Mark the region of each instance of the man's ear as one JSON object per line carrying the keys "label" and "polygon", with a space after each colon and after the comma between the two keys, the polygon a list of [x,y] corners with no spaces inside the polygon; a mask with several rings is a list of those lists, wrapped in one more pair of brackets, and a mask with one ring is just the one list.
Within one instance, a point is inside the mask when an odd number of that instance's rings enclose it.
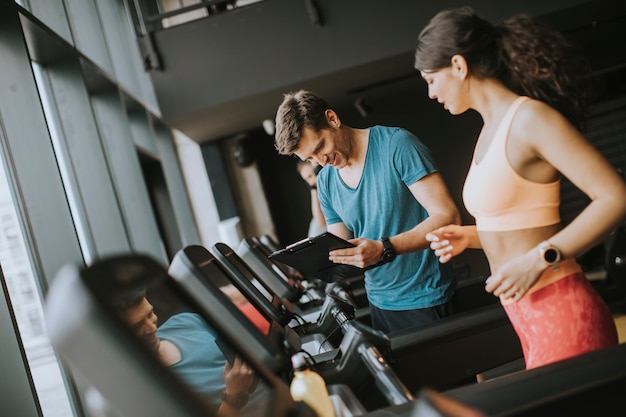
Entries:
{"label": "man's ear", "polygon": [[456,54],[451,59],[451,63],[453,71],[460,79],[465,80],[469,75],[469,68],[466,59],[462,55]]}
{"label": "man's ear", "polygon": [[330,127],[334,128],[338,128],[341,124],[339,117],[335,111],[331,109],[327,109],[325,112],[326,118],[328,123]]}

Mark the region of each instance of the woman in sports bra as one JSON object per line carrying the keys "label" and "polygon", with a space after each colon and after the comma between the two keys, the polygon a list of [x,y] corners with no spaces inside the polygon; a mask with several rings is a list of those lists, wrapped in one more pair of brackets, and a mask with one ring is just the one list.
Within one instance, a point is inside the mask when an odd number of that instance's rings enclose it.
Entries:
{"label": "woman in sports bra", "polygon": [[[584,76],[580,59],[575,59],[562,35],[524,15],[512,17],[497,27],[476,15],[470,7],[439,12],[420,33],[415,55],[415,65],[428,85],[429,98],[438,100],[454,116],[474,108],[484,121],[463,190],[464,203],[477,222],[471,226],[450,225],[431,232],[426,236],[440,261],[444,263],[468,248],[483,248],[492,274],[486,281],[486,290],[499,297],[520,339],[528,369],[554,362],[618,343],[616,327],[608,307],[586,279],[575,257],[604,240],[626,218],[626,185],[615,169],[579,132],[583,115],[581,80]],[[559,214],[561,176],[566,177],[590,198],[590,204],[564,228]]]}

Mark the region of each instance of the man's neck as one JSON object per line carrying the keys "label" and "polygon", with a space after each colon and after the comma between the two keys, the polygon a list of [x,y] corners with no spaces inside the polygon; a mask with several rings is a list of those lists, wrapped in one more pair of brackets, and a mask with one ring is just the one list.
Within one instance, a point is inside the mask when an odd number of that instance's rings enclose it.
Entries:
{"label": "man's neck", "polygon": [[339,174],[346,185],[353,188],[357,187],[363,173],[365,159],[367,152],[369,136],[369,129],[355,129],[351,128],[351,134],[350,138],[351,142],[351,149],[350,156],[346,165],[339,170]]}
{"label": "man's neck", "polygon": [[348,136],[350,141],[350,154],[346,165],[343,169],[347,168],[348,170],[360,167],[362,166],[366,155],[369,136],[369,129],[350,128]]}

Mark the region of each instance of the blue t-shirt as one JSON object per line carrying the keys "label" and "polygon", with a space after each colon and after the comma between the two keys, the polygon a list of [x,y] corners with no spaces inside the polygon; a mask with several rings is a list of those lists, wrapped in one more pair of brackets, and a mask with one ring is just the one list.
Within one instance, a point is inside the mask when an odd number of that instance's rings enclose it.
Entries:
{"label": "blue t-shirt", "polygon": [[181,354],[181,360],[169,367],[178,375],[206,399],[213,406],[217,408],[221,402],[221,391],[225,389],[224,372],[226,361],[215,341],[215,333],[198,314],[192,313],[180,313],[171,317],[158,328],[158,337],[163,340],[167,340],[177,346]]}
{"label": "blue t-shirt", "polygon": [[[166,340],[174,344],[179,350],[181,354],[181,360],[169,367],[177,374],[210,404],[216,412],[221,402],[221,392],[225,389],[224,370],[226,363],[224,355],[216,343],[215,331],[197,314],[187,312],[174,315],[158,328],[158,337],[162,340]],[[268,406],[269,390],[263,381],[259,381],[251,394],[248,404],[241,409],[241,416],[255,416],[260,410],[265,411]]]}
{"label": "blue t-shirt", "polygon": [[[428,213],[417,201],[408,187],[427,175],[437,171],[429,149],[416,137],[405,129],[394,127],[374,126],[370,128],[368,147],[362,175],[355,189],[344,184],[337,169],[329,166],[321,170],[318,176],[318,188],[320,203],[328,225],[343,222],[354,236],[377,240],[383,237],[391,237],[411,229],[428,217]],[[426,249],[398,256],[394,261],[365,272],[365,286],[369,302],[379,308],[387,310],[405,310],[432,307],[449,301],[454,291],[454,282],[451,276],[445,273],[432,250]]]}

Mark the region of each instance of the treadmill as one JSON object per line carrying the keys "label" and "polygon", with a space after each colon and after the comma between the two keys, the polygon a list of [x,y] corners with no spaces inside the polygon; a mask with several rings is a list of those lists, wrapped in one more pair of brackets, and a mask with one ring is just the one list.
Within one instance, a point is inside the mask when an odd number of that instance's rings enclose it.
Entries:
{"label": "treadmill", "polygon": [[[298,334],[289,326],[274,322],[271,328],[282,328],[284,332],[282,336],[284,352],[289,355],[302,351],[307,351],[310,365],[323,376],[328,385],[346,385],[360,402],[363,398],[364,390],[376,391],[381,401],[380,405],[398,404],[412,400],[412,395],[396,376],[385,360],[385,354],[388,348],[388,341],[385,335],[351,319],[344,310],[352,308],[337,297],[329,296],[336,301],[328,309],[328,323],[333,323],[337,333],[344,335],[339,347],[331,346],[320,333]],[[175,255],[169,268],[170,275],[186,286],[208,310],[212,306],[201,290],[202,286],[214,286],[215,276],[230,272],[230,268],[235,268],[230,261],[225,264],[205,248],[197,246],[182,249]],[[243,273],[239,270],[237,277],[231,277],[236,287],[242,291],[259,291],[254,285],[250,285],[251,279],[245,275],[246,268]],[[245,263],[229,248],[223,246],[229,260],[235,260],[239,267],[246,267]],[[267,308],[276,308],[270,303],[257,304],[260,309]],[[252,304],[258,300],[258,296],[249,298]],[[277,314],[264,312],[267,318]]]}
{"label": "treadmill", "polygon": [[338,287],[348,292],[350,296],[356,303],[357,307],[363,307],[369,305],[364,286],[364,277],[362,274],[351,278],[343,279],[339,282],[327,283],[319,279],[305,276],[306,274],[294,268],[269,258],[272,253],[278,250],[275,244],[267,245],[267,236],[265,240],[262,236],[243,239],[236,252],[247,261],[248,257],[247,250],[257,251],[264,258],[264,262],[268,261],[272,265],[273,269],[279,269],[289,276],[295,276],[305,280],[309,285],[327,290],[325,292],[331,292],[328,287]]}
{"label": "treadmill", "polygon": [[[468,301],[480,288],[484,294],[484,282],[480,279],[470,280],[458,287],[455,301],[458,306],[464,306],[464,311],[417,329],[410,329],[389,334],[391,349],[390,364],[402,382],[413,392],[427,385],[437,389],[448,389],[476,381],[476,376],[489,371],[505,373],[524,369],[523,354],[519,340],[503,308],[494,296],[480,298],[476,301]],[[228,246],[217,243],[225,261],[232,258]],[[301,331],[297,333],[315,333],[315,329]],[[312,327],[305,325],[304,329]]]}
{"label": "treadmill", "polygon": [[[171,278],[160,264],[143,255],[127,255],[100,260],[85,268],[67,264],[57,273],[47,293],[45,306],[48,329],[55,350],[73,370],[85,377],[92,385],[85,393],[85,402],[90,414],[105,417],[140,417],[158,415],[174,415],[182,417],[211,417],[216,416],[197,395],[168,368],[162,365],[115,315],[109,301],[109,296],[136,286],[148,287],[153,301],[161,296],[162,302],[154,305],[165,312],[190,309],[199,313],[218,335],[251,365],[267,389],[265,407],[254,409],[254,416],[272,416],[313,417],[312,411],[302,403],[293,403],[289,396],[286,384],[279,376],[290,371],[279,346],[273,346],[271,336],[260,334],[256,327],[250,326],[240,313],[216,286],[204,285],[195,288],[201,293],[195,293],[180,282]],[[414,401],[380,408],[368,412],[359,407],[351,408],[346,415],[370,417],[404,416],[413,417],[438,416],[491,416],[538,417],[559,415],[578,416],[598,415],[621,416],[626,414],[626,404],[622,399],[626,380],[626,344],[621,344],[531,370],[514,373],[485,382],[440,392],[427,387],[418,390]],[[206,299],[205,306],[196,303],[199,298]],[[98,361],[93,360],[94,351],[98,353]],[[332,398],[334,390],[329,386]]]}
{"label": "treadmill", "polygon": [[[392,365],[401,380],[411,388],[416,389],[428,383],[437,388],[443,389],[475,381],[477,374],[502,366],[510,366],[512,370],[523,369],[522,354],[518,339],[503,309],[495,297],[485,293],[482,279],[472,281],[466,280],[464,285],[460,285],[455,298],[456,307],[463,307],[465,311],[445,320],[422,327],[418,333],[415,328],[389,335],[393,357]],[[317,321],[307,322],[292,326],[295,332],[303,338],[303,344],[309,353],[316,355],[333,350],[341,343],[342,333],[337,331],[337,323],[330,312],[337,304],[336,299],[330,297],[324,305]],[[226,245],[218,242],[211,250],[231,274],[231,279],[242,284],[263,278]],[[344,312],[352,319],[363,321],[356,311],[343,307]],[[490,297],[476,298],[476,293],[481,291]],[[442,363],[450,363],[454,366],[446,366],[444,371],[438,369]],[[459,345],[466,346],[461,355],[457,351]],[[415,373],[413,369],[421,369]],[[290,341],[295,345],[297,341]]]}
{"label": "treadmill", "polygon": [[218,303],[226,297],[217,289],[212,293],[213,312],[209,313],[183,286],[169,276],[165,268],[148,256],[134,254],[117,256],[99,260],[87,267],[68,264],[57,273],[47,293],[45,306],[48,331],[53,347],[69,366],[90,384],[84,393],[85,403],[90,415],[105,417],[146,417],[158,415],[194,417],[217,417],[215,406],[209,403],[206,396],[193,388],[171,368],[164,365],[147,345],[136,337],[134,333],[117,314],[112,300],[120,295],[140,289],[147,289],[146,295],[157,313],[163,316],[185,312],[195,312],[215,334],[217,344],[227,359],[233,353],[242,357],[253,369],[258,379],[249,403],[241,411],[242,417],[286,417],[290,416],[313,417],[315,413],[303,403],[294,403],[289,393],[290,363],[278,346],[272,344],[272,338],[262,334],[230,303]]}
{"label": "treadmill", "polygon": [[[588,416],[626,416],[626,403],[624,399],[624,390],[626,386],[626,344],[618,344],[582,355],[530,370],[521,371],[476,384],[468,385],[445,391],[433,390],[427,387],[422,389],[416,394],[417,400],[412,403],[382,408],[367,413],[362,417],[422,417],[426,416],[449,417],[487,416],[492,417],[542,417],[565,416],[579,417]],[[450,410],[457,410],[459,404],[461,412],[457,413]]]}
{"label": "treadmill", "polygon": [[[334,305],[339,304],[345,313],[352,317],[354,316],[355,307],[350,299],[334,294],[327,294],[322,305],[305,316],[289,300],[281,299],[279,295],[273,292],[271,286],[247,263],[229,246],[223,243],[216,243],[210,251],[200,245],[193,248],[197,251],[197,261],[201,260],[203,255],[207,259],[214,256],[226,271],[233,284],[241,290],[243,294],[265,312],[275,316],[277,309],[291,317],[290,327],[299,335],[316,335],[327,338],[341,336],[337,333],[338,325],[336,319],[332,317],[331,310]],[[263,298],[267,301],[259,303],[259,298]],[[325,339],[326,344],[331,340]],[[188,251],[187,247],[182,251]]]}
{"label": "treadmill", "polygon": [[[281,268],[281,264],[270,259],[266,248],[255,238],[243,238],[236,252],[239,257],[258,275],[260,279],[268,284],[277,296],[292,303],[305,322],[315,322],[319,316],[326,294],[334,294],[355,307],[356,311],[356,316],[366,323],[368,323],[369,310],[367,302],[362,302],[367,300],[362,287],[358,294],[358,304],[354,297],[355,293],[346,283],[325,283],[319,280],[295,282],[288,277]],[[219,251],[226,253],[228,249],[220,247]]]}
{"label": "treadmill", "polygon": [[236,253],[255,271],[261,281],[265,283],[275,295],[285,302],[292,306],[292,308],[303,320],[308,322],[316,320],[325,297],[324,286],[311,284],[306,280],[292,279],[280,268],[263,254],[255,242],[251,238],[246,238],[241,241]]}
{"label": "treadmill", "polygon": [[[501,306],[496,304],[447,318],[427,327],[390,335],[382,339],[379,348],[385,354],[386,362],[408,391],[415,392],[426,384],[438,389],[446,389],[476,381],[475,375],[499,366],[517,362],[518,368],[523,368],[523,363],[519,364],[522,353],[519,341]],[[309,352],[317,363],[317,370],[328,380],[345,382],[347,377],[337,368],[323,364],[333,364],[342,351],[350,350],[349,339],[344,343],[345,335],[340,327],[346,319],[353,323],[358,322],[349,316],[349,309],[329,295],[323,329],[317,324],[309,324],[286,329],[285,338],[289,346],[295,349],[301,348]],[[253,272],[227,245],[217,244],[222,258],[220,263],[230,265],[229,271],[234,271],[230,278],[234,281],[250,282]],[[360,398],[369,409],[381,407],[386,399],[368,395]],[[195,262],[204,263],[214,255],[203,247],[203,253]],[[361,395],[360,376],[356,378],[358,382],[352,386],[354,392]],[[240,288],[254,291],[253,286],[242,286]],[[328,331],[339,338],[327,338]],[[237,274],[238,267],[244,269]],[[258,305],[261,310],[265,307]]]}

